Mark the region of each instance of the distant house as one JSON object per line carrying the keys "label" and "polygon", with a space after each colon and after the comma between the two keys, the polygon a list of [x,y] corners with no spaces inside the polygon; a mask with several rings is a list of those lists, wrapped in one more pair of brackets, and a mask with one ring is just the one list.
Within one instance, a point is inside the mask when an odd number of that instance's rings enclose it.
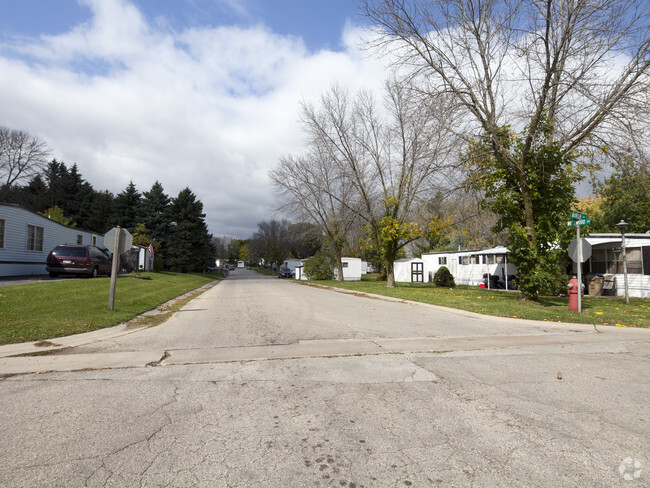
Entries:
{"label": "distant house", "polygon": [[46,275],[45,262],[48,254],[57,244],[78,244],[103,246],[103,236],[92,232],[64,225],[14,204],[0,203],[0,276]]}
{"label": "distant house", "polygon": [[[360,281],[362,273],[362,262],[360,258],[342,257],[343,277],[343,281]],[[300,262],[295,264],[295,278],[299,280],[308,280],[309,278],[304,271],[304,260],[294,260]],[[334,279],[338,279],[338,270],[335,265],[334,272]]]}

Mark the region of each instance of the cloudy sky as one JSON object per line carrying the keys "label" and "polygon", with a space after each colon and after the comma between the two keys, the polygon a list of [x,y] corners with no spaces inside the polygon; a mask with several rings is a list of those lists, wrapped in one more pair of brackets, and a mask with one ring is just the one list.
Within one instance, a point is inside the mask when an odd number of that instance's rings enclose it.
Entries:
{"label": "cloudy sky", "polygon": [[76,162],[83,177],[97,190],[109,190],[117,195],[132,181],[140,191],[147,191],[157,179],[172,198],[188,186],[203,203],[209,230],[212,234],[249,238],[260,220],[273,218],[274,193],[266,175],[282,154],[302,152],[303,135],[297,119],[300,101],[315,100],[335,82],[353,87],[376,87],[386,75],[381,60],[371,59],[361,50],[362,25],[353,0],[24,0],[3,2],[0,20],[0,125],[25,130],[46,140],[54,157],[70,166]]}

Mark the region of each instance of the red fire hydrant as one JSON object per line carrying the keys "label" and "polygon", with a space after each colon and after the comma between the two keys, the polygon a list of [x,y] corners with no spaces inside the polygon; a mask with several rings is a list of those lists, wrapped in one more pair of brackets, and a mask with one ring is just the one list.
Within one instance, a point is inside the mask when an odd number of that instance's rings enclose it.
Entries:
{"label": "red fire hydrant", "polygon": [[582,294],[585,286],[582,283],[579,288],[577,278],[574,276],[569,282],[567,286],[568,291],[569,295],[569,309],[577,312],[579,311],[578,300],[579,289]]}

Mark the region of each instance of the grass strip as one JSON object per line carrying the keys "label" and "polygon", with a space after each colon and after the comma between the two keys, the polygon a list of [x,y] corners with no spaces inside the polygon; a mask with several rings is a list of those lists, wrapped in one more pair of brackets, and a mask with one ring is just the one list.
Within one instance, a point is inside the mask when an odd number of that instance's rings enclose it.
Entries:
{"label": "grass strip", "polygon": [[583,297],[581,314],[568,310],[568,297],[540,297],[538,301],[522,300],[519,292],[513,291],[480,289],[472,287],[460,286],[453,288],[436,288],[430,284],[414,283],[398,283],[395,288],[386,288],[386,281],[367,280],[354,282],[320,281],[313,283],[365,293],[369,293],[407,300],[437,305],[489,315],[544,321],[579,323],[598,325],[615,325],[621,327],[648,327],[650,323],[650,300],[631,298],[628,306],[621,297]]}
{"label": "grass strip", "polygon": [[117,279],[115,305],[112,311],[108,309],[110,278],[78,279],[68,279],[0,287],[0,344],[6,344],[50,339],[99,329],[116,325],[125,322],[174,298],[216,280],[218,273],[192,274],[170,273],[144,273],[150,279],[136,279],[130,276],[122,276]]}

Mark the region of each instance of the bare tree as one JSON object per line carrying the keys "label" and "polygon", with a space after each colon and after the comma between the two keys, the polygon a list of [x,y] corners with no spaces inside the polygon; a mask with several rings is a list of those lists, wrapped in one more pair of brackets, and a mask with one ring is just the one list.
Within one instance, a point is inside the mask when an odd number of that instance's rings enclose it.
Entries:
{"label": "bare tree", "polygon": [[50,153],[44,141],[24,131],[11,129],[0,126],[0,200],[6,195],[13,184],[23,180],[27,180],[41,172],[44,168]]}
{"label": "bare tree", "polygon": [[[472,136],[478,131],[486,134],[495,156],[507,162],[519,178],[528,237],[531,243],[535,242],[535,211],[525,169],[540,130],[567,155],[588,143],[590,136],[614,121],[614,116],[626,117],[629,113],[620,107],[633,102],[643,88],[640,83],[650,68],[648,25],[649,3],[624,0],[462,0],[421,1],[417,0],[361,0],[361,12],[377,26],[377,36],[371,44],[375,47],[395,50],[400,64],[410,67],[415,76],[423,77],[423,84],[433,90],[445,89],[465,111],[471,130],[467,135]],[[503,127],[509,125],[522,133],[523,145],[518,155],[503,140]]]}
{"label": "bare tree", "polygon": [[548,243],[560,243],[560,249],[569,236],[561,224],[574,197],[579,166],[587,161],[580,156],[597,140],[596,135],[632,117],[647,84],[650,63],[648,29],[649,3],[624,0],[361,0],[361,11],[376,25],[376,36],[369,46],[393,51],[398,65],[408,70],[424,90],[435,94],[444,89],[452,97],[464,115],[462,129],[468,141],[468,151],[462,156],[471,170],[472,186],[484,191],[493,210],[500,215],[496,230],[509,229],[511,256],[522,274],[520,281],[522,296],[535,299],[542,286],[553,292],[563,287],[557,267],[562,256]]}
{"label": "bare tree", "polygon": [[258,221],[258,229],[253,235],[249,243],[250,251],[252,255],[257,258],[263,258],[266,263],[275,263],[279,266],[288,254],[290,245],[289,238],[289,230],[290,222],[287,220]]}
{"label": "bare tree", "polygon": [[305,156],[284,156],[268,175],[282,198],[278,211],[296,216],[301,219],[313,222],[319,226],[335,255],[338,271],[338,280],[344,280],[342,261],[343,251],[347,242],[348,234],[354,224],[355,214],[349,210],[354,197],[353,189],[348,179],[339,177],[336,166],[320,145],[312,145]]}
{"label": "bare tree", "polygon": [[449,119],[449,107],[444,96],[423,99],[407,82],[393,80],[386,83],[384,103],[380,105],[369,92],[360,92],[351,100],[346,90],[335,86],[322,96],[319,107],[304,104],[302,120],[309,137],[309,145],[317,148],[339,190],[345,185],[346,192],[336,191],[323,187],[319,188],[339,206],[363,222],[384,258],[388,287],[394,287],[393,262],[403,246],[420,235],[412,219],[419,200],[434,183],[437,175],[448,163],[454,140],[446,129]]}

